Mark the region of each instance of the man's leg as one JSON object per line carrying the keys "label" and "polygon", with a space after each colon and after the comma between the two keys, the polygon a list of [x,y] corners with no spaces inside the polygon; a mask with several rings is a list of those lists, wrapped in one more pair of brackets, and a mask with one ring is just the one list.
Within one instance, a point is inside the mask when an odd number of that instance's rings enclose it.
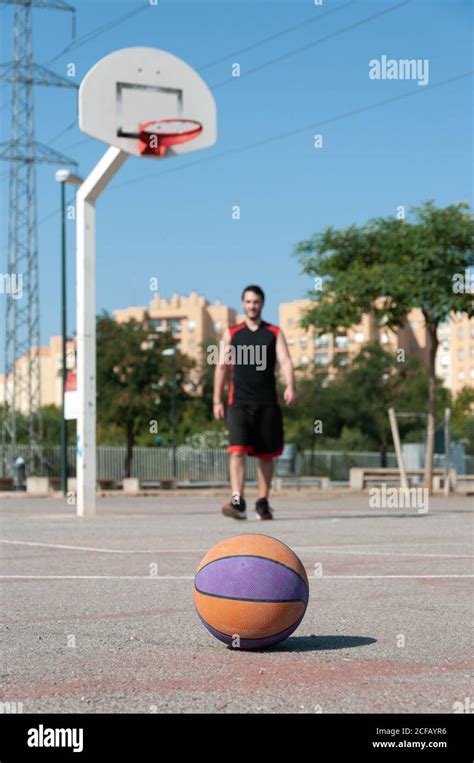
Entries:
{"label": "man's leg", "polygon": [[245,469],[245,452],[232,452],[230,455],[229,463],[230,483],[231,481],[232,498],[236,493],[243,498],[244,491]]}
{"label": "man's leg", "polygon": [[246,506],[243,494],[244,490],[245,468],[245,452],[231,452],[229,460],[229,472],[230,476],[232,497],[230,502],[223,505],[222,509],[223,515],[236,519],[246,519]]}
{"label": "man's leg", "polygon": [[258,472],[258,498],[268,498],[270,490],[273,473],[273,459],[259,459]]}

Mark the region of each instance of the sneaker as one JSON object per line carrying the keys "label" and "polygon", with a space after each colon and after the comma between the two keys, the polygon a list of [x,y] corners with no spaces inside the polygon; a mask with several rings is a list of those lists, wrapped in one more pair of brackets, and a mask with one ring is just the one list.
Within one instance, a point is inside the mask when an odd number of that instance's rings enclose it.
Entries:
{"label": "sneaker", "polygon": [[263,520],[273,520],[273,514],[268,502],[267,498],[261,498],[257,500],[255,505],[255,509],[258,519]]}
{"label": "sneaker", "polygon": [[222,508],[222,512],[225,516],[239,520],[244,520],[247,518],[246,511],[246,504],[244,499],[238,495],[234,495],[229,503],[224,504]]}

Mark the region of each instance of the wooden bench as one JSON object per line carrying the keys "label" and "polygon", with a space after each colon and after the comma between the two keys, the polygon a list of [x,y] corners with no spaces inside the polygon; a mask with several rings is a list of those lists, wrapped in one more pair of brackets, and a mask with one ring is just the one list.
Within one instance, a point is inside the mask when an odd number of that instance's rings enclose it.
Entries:
{"label": "wooden bench", "polygon": [[[400,486],[400,470],[397,468],[385,468],[353,467],[350,470],[350,490],[362,491],[369,486],[376,486],[382,484],[389,484],[396,486]],[[412,485],[414,477],[423,477],[424,473],[424,469],[406,469],[406,473],[409,486]],[[444,469],[433,469],[433,477],[444,478]]]}
{"label": "wooden bench", "polygon": [[474,493],[474,474],[459,474],[452,470],[453,474],[454,473],[451,479],[451,483],[455,492],[463,493],[468,494]]}

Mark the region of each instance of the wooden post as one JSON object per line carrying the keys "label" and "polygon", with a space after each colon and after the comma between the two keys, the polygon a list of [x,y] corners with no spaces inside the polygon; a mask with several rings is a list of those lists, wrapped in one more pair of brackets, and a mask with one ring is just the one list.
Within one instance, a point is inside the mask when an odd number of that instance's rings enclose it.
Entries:
{"label": "wooden post", "polygon": [[389,408],[388,412],[395,449],[398,465],[400,472],[400,487],[407,489],[409,486],[405,466],[403,459],[398,427],[394,408]]}

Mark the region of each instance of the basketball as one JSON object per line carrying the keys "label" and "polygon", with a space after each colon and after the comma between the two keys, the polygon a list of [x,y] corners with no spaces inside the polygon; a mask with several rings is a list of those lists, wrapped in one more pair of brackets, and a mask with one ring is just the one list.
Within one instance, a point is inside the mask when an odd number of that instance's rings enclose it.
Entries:
{"label": "basketball", "polygon": [[304,617],[309,597],[308,577],[299,557],[284,543],[272,537],[258,534],[245,534],[232,537],[217,544],[202,559],[196,572],[194,583],[194,601],[199,616],[205,627],[220,641],[240,649],[255,649],[264,648],[281,642],[294,632]]}

